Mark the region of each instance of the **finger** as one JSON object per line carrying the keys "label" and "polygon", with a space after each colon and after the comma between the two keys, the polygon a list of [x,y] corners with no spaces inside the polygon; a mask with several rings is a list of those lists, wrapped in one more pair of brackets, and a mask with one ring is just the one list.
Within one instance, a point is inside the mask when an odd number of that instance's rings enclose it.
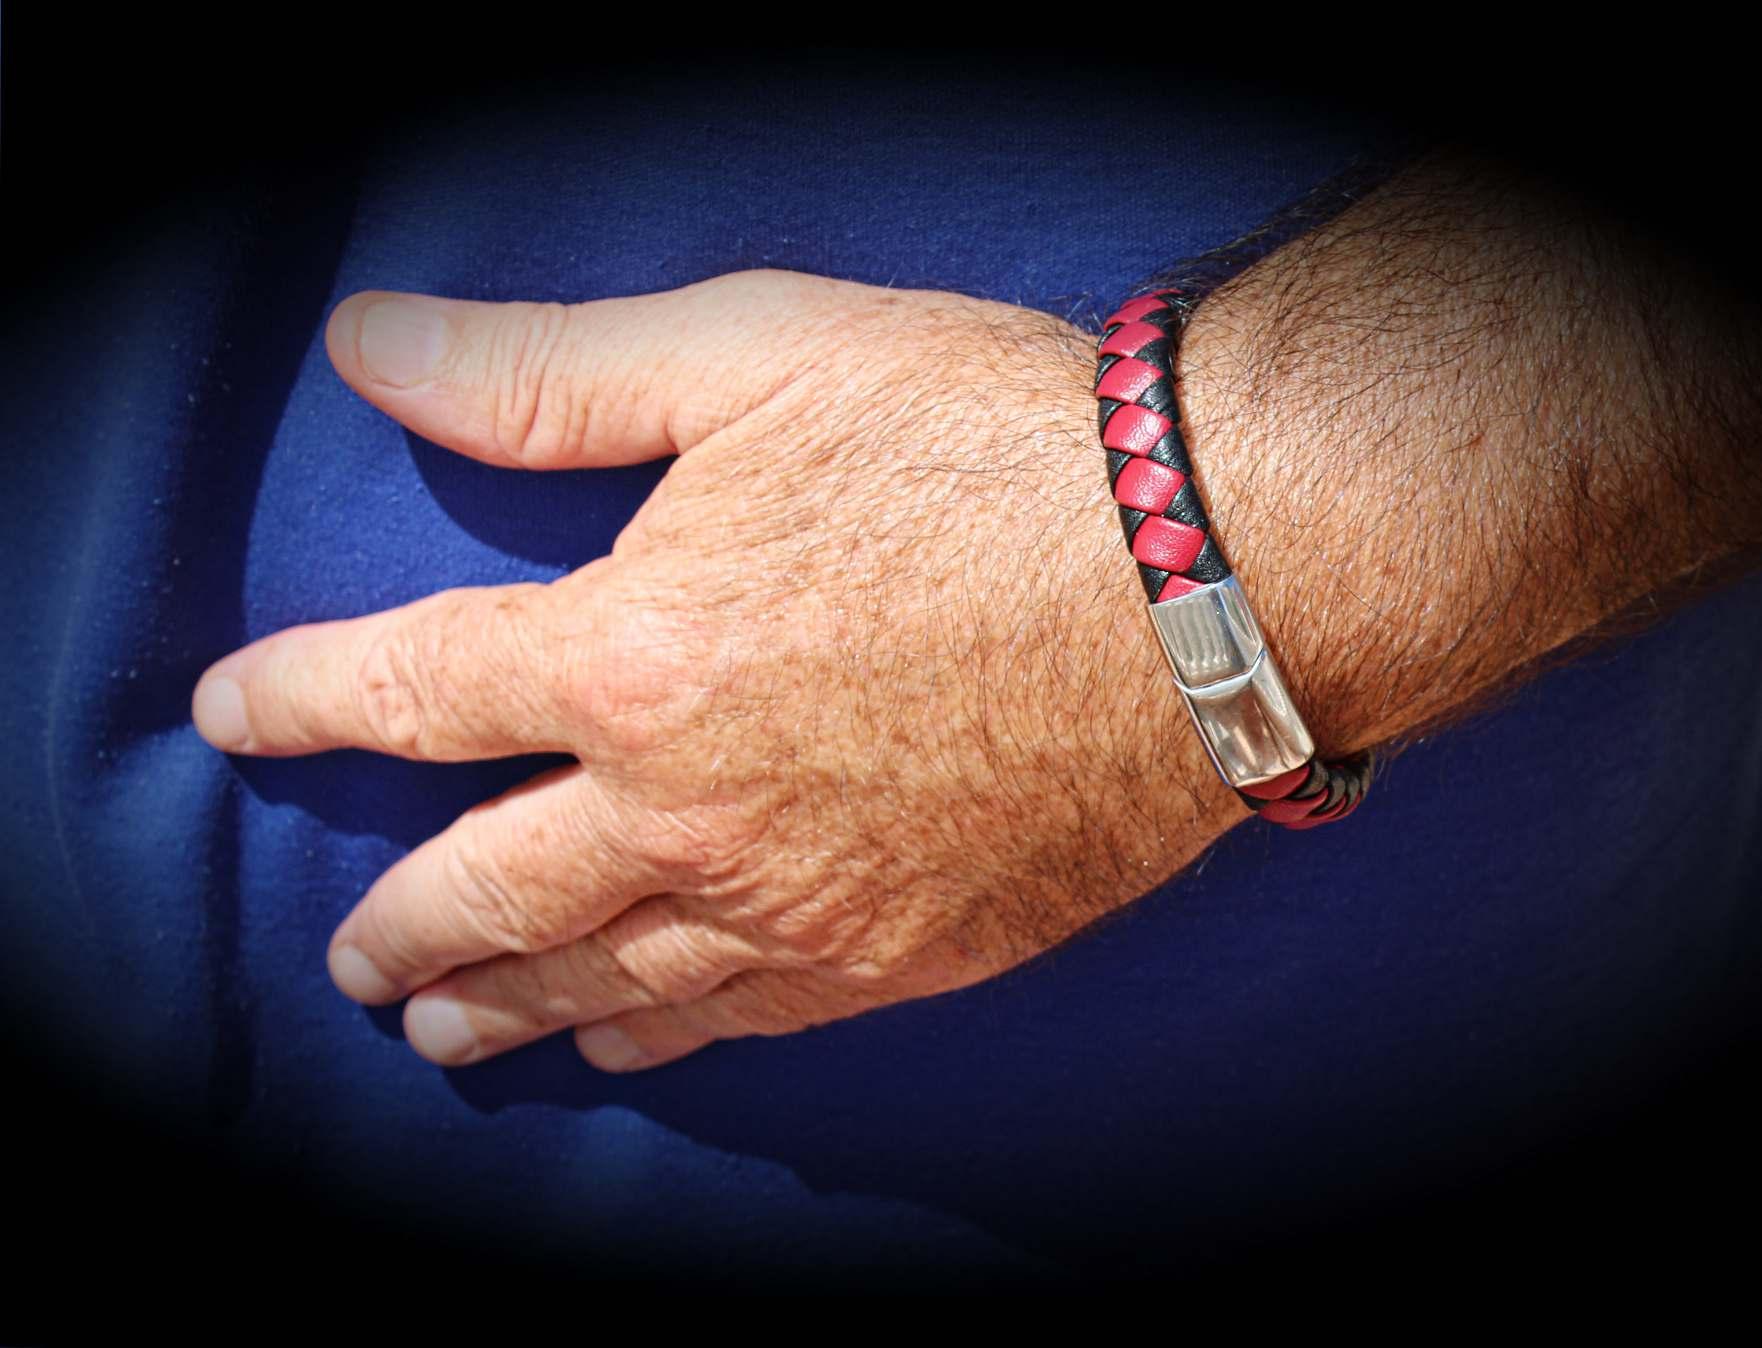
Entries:
{"label": "finger", "polygon": [[[449,590],[405,606],[366,617],[291,627],[228,655],[204,673],[193,695],[192,713],[197,728],[211,743],[230,752],[284,757],[352,746],[414,759],[453,761],[568,748],[567,711],[555,703],[559,679],[547,676],[559,659],[544,585],[528,585]],[[577,586],[570,600],[578,608],[587,598]]]}
{"label": "finger", "polygon": [[637,1071],[660,1066],[687,1056],[715,1042],[720,1037],[698,1026],[679,1008],[663,1008],[646,1011],[635,1011],[578,1029],[574,1038],[578,1050],[595,1068],[607,1072]]}
{"label": "finger", "polygon": [[506,956],[464,968],[415,994],[406,1007],[404,1021],[407,1040],[424,1058],[454,1067],[486,1058],[560,1030],[636,1008],[658,1006],[702,996],[732,974],[754,963],[752,948],[712,924],[692,916],[669,897],[654,897],[643,901],[588,936],[539,954]]}
{"label": "finger", "polygon": [[798,971],[758,970],[734,975],[697,1000],[625,1011],[576,1030],[577,1048],[594,1067],[610,1072],[641,1070],[677,1060],[717,1040],[790,1033],[872,1008],[876,1000],[860,991]]}
{"label": "finger", "polygon": [[586,769],[574,763],[554,770],[467,811],[445,831],[416,848],[379,878],[333,935],[328,964],[338,988],[355,1000],[374,1004],[392,1001],[462,966],[510,953],[533,953],[573,941],[678,877],[643,853],[640,832]]}
{"label": "finger", "polygon": [[813,342],[825,343],[827,320],[871,288],[790,272],[743,272],[656,294],[575,304],[485,303],[388,292],[363,292],[347,298],[332,314],[326,333],[327,350],[338,373],[362,396],[429,440],[487,462],[531,469],[623,465],[685,450],[764,401],[787,379],[805,369]]}

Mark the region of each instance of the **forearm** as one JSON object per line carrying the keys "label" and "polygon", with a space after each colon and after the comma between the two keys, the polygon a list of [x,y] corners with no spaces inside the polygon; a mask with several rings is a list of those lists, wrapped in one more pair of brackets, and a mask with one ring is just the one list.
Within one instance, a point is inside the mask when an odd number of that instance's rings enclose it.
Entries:
{"label": "forearm", "polygon": [[1412,167],[1334,221],[1266,258],[1201,304],[1185,335],[1178,372],[1194,461],[1220,534],[1322,749],[1334,752],[1375,744],[1434,725],[1646,596],[1722,570],[1762,545],[1762,497],[1750,454],[1762,435],[1756,316],[1727,303],[1713,284],[1534,182],[1443,153]]}

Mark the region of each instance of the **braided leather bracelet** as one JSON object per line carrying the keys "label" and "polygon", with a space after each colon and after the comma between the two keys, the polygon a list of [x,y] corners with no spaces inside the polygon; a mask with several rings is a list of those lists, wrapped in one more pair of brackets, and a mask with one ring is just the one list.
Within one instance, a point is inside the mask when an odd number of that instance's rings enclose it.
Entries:
{"label": "braided leather bracelet", "polygon": [[1317,759],[1312,738],[1294,706],[1248,605],[1212,533],[1187,457],[1173,375],[1174,353],[1195,301],[1182,290],[1166,289],[1127,302],[1107,320],[1098,349],[1097,395],[1101,438],[1127,544],[1150,599],[1150,613],[1176,682],[1215,767],[1246,805],[1268,820],[1302,829],[1344,817],[1354,809],[1367,790],[1374,763],[1368,753],[1327,764]]}

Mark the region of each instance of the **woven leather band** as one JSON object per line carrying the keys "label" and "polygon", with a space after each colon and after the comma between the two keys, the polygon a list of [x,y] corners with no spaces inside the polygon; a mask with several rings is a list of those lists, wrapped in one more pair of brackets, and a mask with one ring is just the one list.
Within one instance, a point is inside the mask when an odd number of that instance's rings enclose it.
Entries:
{"label": "woven leather band", "polygon": [[[1110,487],[1119,511],[1125,538],[1152,606],[1197,596],[1231,579],[1231,570],[1215,538],[1192,474],[1182,430],[1173,374],[1175,353],[1194,301],[1180,289],[1165,289],[1127,302],[1106,321],[1099,346],[1096,388],[1101,442],[1106,453]],[[1367,791],[1374,764],[1369,753],[1326,763],[1314,757],[1267,778],[1239,784],[1232,779],[1186,684],[1181,686],[1214,762],[1245,804],[1266,819],[1297,829],[1342,818],[1354,809]],[[1253,678],[1252,670],[1223,681],[1233,687]],[[1308,737],[1294,711],[1285,708],[1307,746]],[[1263,649],[1251,670],[1271,664]],[[1284,692],[1275,670],[1267,669],[1279,695]]]}

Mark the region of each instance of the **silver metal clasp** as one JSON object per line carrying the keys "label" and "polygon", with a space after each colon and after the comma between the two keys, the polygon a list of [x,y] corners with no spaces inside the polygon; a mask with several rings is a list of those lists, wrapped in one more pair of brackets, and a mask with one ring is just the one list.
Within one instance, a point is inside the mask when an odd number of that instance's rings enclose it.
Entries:
{"label": "silver metal clasp", "polygon": [[1150,614],[1179,688],[1212,761],[1225,781],[1236,789],[1269,780],[1304,764],[1315,754],[1313,740],[1294,706],[1234,575],[1178,597],[1150,605]]}

